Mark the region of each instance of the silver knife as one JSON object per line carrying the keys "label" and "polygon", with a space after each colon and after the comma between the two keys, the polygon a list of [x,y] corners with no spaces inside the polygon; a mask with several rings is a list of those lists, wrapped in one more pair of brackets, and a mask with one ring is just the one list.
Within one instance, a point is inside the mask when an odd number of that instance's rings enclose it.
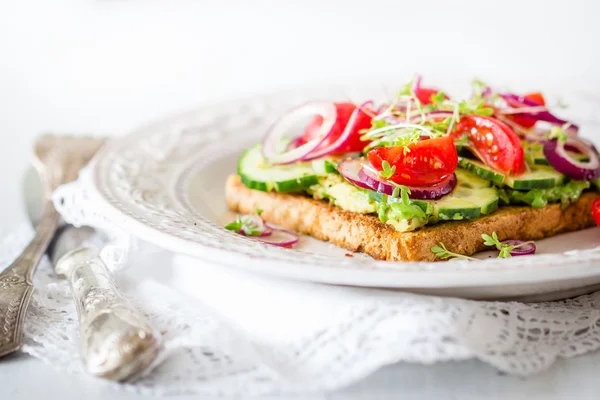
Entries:
{"label": "silver knife", "polygon": [[[155,362],[162,347],[161,335],[148,321],[119,291],[109,271],[100,257],[100,251],[97,246],[100,236],[94,229],[87,227],[75,227],[71,225],[63,225],[57,232],[48,249],[56,274],[68,280],[76,305],[80,327],[80,343],[81,355],[85,369],[92,375],[111,380],[122,381],[134,378],[146,371]],[[32,222],[36,224],[43,199],[39,177],[35,170],[31,169],[26,177],[27,209]]]}

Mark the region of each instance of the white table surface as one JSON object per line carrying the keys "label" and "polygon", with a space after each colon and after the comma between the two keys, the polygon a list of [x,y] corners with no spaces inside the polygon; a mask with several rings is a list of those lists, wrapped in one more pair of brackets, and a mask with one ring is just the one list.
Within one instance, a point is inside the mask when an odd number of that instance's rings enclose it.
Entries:
{"label": "white table surface", "polygon": [[[595,0],[562,2],[506,0],[492,10],[486,1],[328,1],[306,0],[298,3],[269,1],[87,0],[24,0],[0,2],[0,157],[0,227],[5,233],[24,220],[19,183],[27,165],[30,148],[35,136],[44,131],[123,134],[140,123],[217,99],[297,85],[349,80],[355,76],[405,79],[417,70],[434,79],[448,73],[471,74],[528,89],[563,86],[580,88],[596,96],[600,91],[600,61],[595,42],[600,35],[600,25],[595,23],[599,8]],[[600,362],[599,353],[561,361],[540,376],[525,378],[506,376],[478,361],[425,366],[404,364],[387,367],[368,378],[338,393],[305,397],[317,399],[479,399],[596,399],[600,390],[597,369]],[[74,380],[23,354],[0,361],[0,398],[14,400],[44,398],[79,399],[111,398],[133,400],[141,396],[116,391],[89,379]],[[509,28],[507,23],[515,23],[519,29]]]}

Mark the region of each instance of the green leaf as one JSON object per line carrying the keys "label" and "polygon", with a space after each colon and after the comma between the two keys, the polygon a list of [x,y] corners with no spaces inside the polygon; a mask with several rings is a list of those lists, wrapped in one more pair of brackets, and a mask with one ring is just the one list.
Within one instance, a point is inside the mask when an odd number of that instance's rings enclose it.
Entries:
{"label": "green leaf", "polygon": [[496,241],[493,238],[486,234],[482,234],[481,236],[484,240],[484,244],[487,246],[494,246],[496,245]]}
{"label": "green leaf", "polygon": [[410,201],[409,197],[410,191],[407,187],[403,186],[401,188],[401,195],[402,203],[406,205],[410,205]]}
{"label": "green leaf", "polygon": [[460,258],[470,260],[475,260],[477,259],[471,257],[460,254],[454,253],[450,251],[448,251],[444,244],[445,243],[440,242],[438,246],[434,246],[430,249],[434,255],[435,254],[438,258],[444,259],[453,258]]}
{"label": "green leaf", "polygon": [[393,190],[392,194],[392,198],[397,198],[400,193],[401,189],[400,186],[396,186]]}
{"label": "green leaf", "polygon": [[241,230],[242,226],[241,222],[237,221],[235,221],[225,225],[225,229],[237,232]]}
{"label": "green leaf", "polygon": [[552,139],[556,138],[558,141],[562,142],[566,142],[568,138],[567,134],[561,128],[556,126],[552,126],[550,130],[549,138]]}
{"label": "green leaf", "polygon": [[433,106],[437,108],[438,107],[442,104],[445,99],[445,93],[442,91],[441,91],[436,94],[432,94],[431,97],[431,99]]}
{"label": "green leaf", "polygon": [[397,166],[390,166],[389,161],[388,163],[385,159],[382,163],[382,167],[383,169],[384,170],[380,171],[380,175],[386,179],[388,179],[395,173],[396,167]]}
{"label": "green leaf", "polygon": [[445,251],[445,250],[438,246],[433,246],[431,249],[432,252],[435,253],[440,253]]}

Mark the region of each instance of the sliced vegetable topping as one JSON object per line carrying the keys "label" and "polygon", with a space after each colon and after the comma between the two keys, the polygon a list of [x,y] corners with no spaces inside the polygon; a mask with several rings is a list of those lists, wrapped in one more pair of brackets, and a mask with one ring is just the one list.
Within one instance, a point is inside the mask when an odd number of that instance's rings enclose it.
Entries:
{"label": "sliced vegetable topping", "polygon": [[358,159],[350,159],[342,162],[338,165],[338,170],[341,175],[347,180],[354,185],[358,187],[363,189],[367,189],[371,190],[373,188],[365,182],[360,176],[360,172],[363,166],[364,160]]}
{"label": "sliced vegetable topping", "polygon": [[393,172],[386,178],[398,184],[412,186],[430,186],[442,182],[454,172],[458,164],[458,158],[455,145],[452,138],[448,136],[444,136],[436,138],[423,140],[406,146],[382,147],[370,150],[367,155],[369,161],[377,171],[386,173],[385,165],[389,166],[388,171]]}
{"label": "sliced vegetable topping", "polygon": [[524,127],[533,127],[539,121],[544,121],[556,126],[570,125],[569,132],[575,135],[579,128],[575,125],[552,114],[548,110],[545,106],[545,101],[542,96],[543,103],[539,103],[539,93],[532,95],[522,97],[511,93],[504,93],[499,95],[510,107],[499,111],[506,115],[519,115],[520,119],[515,120],[513,116],[512,119],[516,122],[525,122]]}
{"label": "sliced vegetable topping", "polygon": [[403,186],[382,178],[376,170],[362,159],[352,159],[346,160],[339,164],[338,170],[345,179],[354,185],[362,189],[372,190],[390,196],[396,196],[400,190],[406,190],[410,199],[429,200],[439,199],[453,190],[457,182],[456,176],[452,174],[440,183],[429,186]]}
{"label": "sliced vegetable topping", "polygon": [[[456,185],[457,181],[456,177],[453,173],[440,182],[429,186],[405,186],[409,191],[409,196],[411,199],[430,200],[438,199],[451,192]],[[399,185],[381,177],[381,173],[378,173],[373,167],[368,164],[364,164],[362,168],[359,172],[359,179],[372,190],[388,195],[392,195]]]}
{"label": "sliced vegetable topping", "polygon": [[[327,138],[336,133],[337,111],[334,103],[324,102],[312,102],[299,107],[293,110],[279,119],[270,129],[263,144],[262,150],[265,157],[271,164],[287,164],[299,161],[308,156],[308,154],[317,149]],[[290,149],[287,145],[289,141],[293,141],[296,135],[291,132],[298,122],[313,115],[317,115],[321,117],[322,121],[310,140]]]}
{"label": "sliced vegetable topping", "polygon": [[[318,158],[330,154],[342,154],[354,152],[361,152],[367,143],[361,140],[360,132],[370,128],[373,113],[372,108],[372,102],[367,102],[357,107],[357,106],[351,103],[335,103],[337,118],[331,132],[321,143],[318,148],[303,158],[306,160]],[[323,129],[324,119],[322,115],[317,115],[309,124],[305,130],[298,144],[301,145],[312,141],[319,137]]]}
{"label": "sliced vegetable topping", "polygon": [[469,115],[461,118],[453,134],[456,139],[466,135],[473,146],[484,163],[506,174],[513,174],[517,175],[525,171],[525,166],[523,148],[520,139],[508,125],[496,119],[490,117],[479,115]]}
{"label": "sliced vegetable topping", "polygon": [[[575,137],[565,139],[555,139],[547,141],[544,145],[544,155],[550,164],[558,171],[563,173],[573,179],[577,180],[592,181],[596,179],[600,165],[597,152],[589,145]],[[570,155],[565,148],[566,144],[580,153],[589,161],[582,161],[575,158]]]}

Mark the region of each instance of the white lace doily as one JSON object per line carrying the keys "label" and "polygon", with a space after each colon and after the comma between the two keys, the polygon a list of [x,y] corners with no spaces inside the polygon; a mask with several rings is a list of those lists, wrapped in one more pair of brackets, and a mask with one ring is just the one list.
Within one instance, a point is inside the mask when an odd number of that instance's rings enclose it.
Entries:
{"label": "white lace doily", "polygon": [[[128,269],[114,269],[120,287],[150,318],[163,334],[166,344],[162,363],[145,377],[129,384],[99,383],[150,394],[257,395],[271,393],[294,393],[333,390],[357,381],[385,365],[402,361],[428,364],[445,361],[478,358],[507,373],[521,375],[534,374],[548,367],[559,357],[572,357],[600,348],[600,294],[586,295],[573,300],[536,304],[481,302],[357,288],[337,287],[264,278],[222,267],[203,264],[198,260],[169,253],[114,233],[112,245],[104,257],[114,268],[127,263]],[[84,374],[78,357],[78,336],[77,315],[66,283],[56,278],[48,262],[44,260],[35,277],[36,289],[26,323],[24,351],[56,368],[75,374]],[[85,191],[73,191],[74,187],[64,187],[55,194],[63,215],[73,222],[91,222],[106,229],[102,217],[85,212]],[[33,232],[25,224],[3,240],[0,250],[0,268],[6,266],[24,246]],[[136,253],[124,251],[136,246]]]}

